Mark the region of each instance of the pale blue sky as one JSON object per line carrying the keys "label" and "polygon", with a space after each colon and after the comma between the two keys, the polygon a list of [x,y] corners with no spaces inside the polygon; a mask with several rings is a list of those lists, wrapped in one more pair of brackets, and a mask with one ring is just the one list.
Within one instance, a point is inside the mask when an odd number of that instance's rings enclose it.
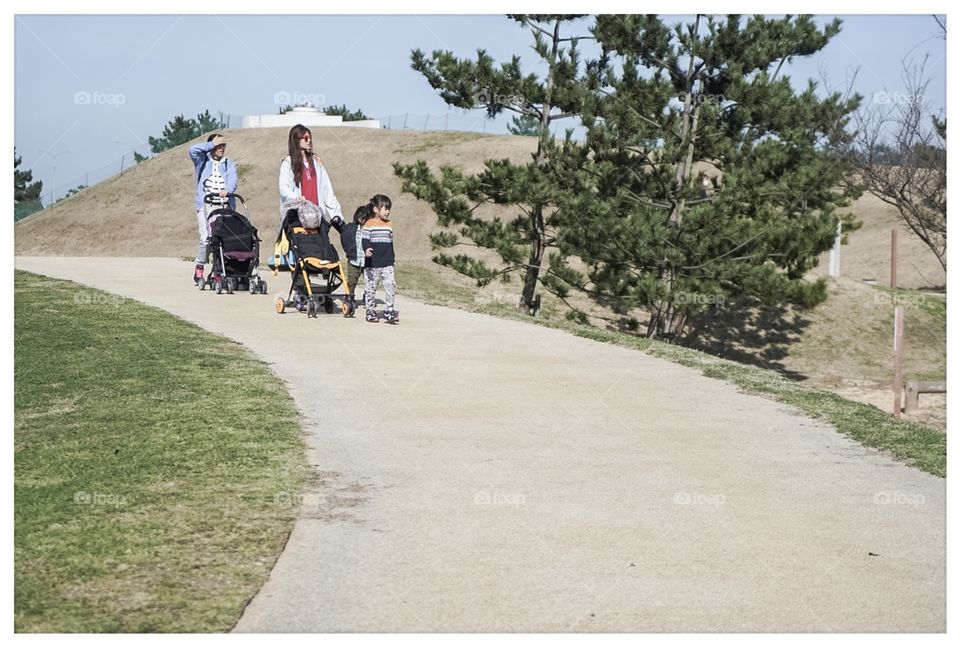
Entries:
{"label": "pale blue sky", "polygon": [[[437,115],[429,127],[440,128],[447,106],[409,65],[410,49],[448,49],[467,57],[483,46],[498,61],[517,53],[531,66],[537,58],[530,48],[530,34],[501,15],[465,16],[203,16],[50,16],[18,15],[15,20],[15,144],[27,167],[45,182],[44,199],[49,200],[55,155],[57,197],[86,179],[97,181],[118,170],[123,155],[129,163],[131,148],[147,153],[147,136],[158,135],[167,121],[177,114],[194,115],[207,108],[233,115],[232,126],[239,126],[239,115],[276,113],[275,95],[310,97],[327,104],[346,104],[379,119],[411,113],[410,127],[423,128],[425,114]],[[902,93],[900,60],[907,54],[919,62],[928,53],[929,97],[937,108],[945,106],[945,42],[937,37],[937,27],[929,15],[910,16],[845,16],[842,33],[819,54],[794,64],[790,72],[796,83],[825,70],[834,84],[841,86],[854,67],[861,67],[855,88],[869,100],[881,92]],[[483,121],[478,111],[467,117],[453,111],[450,126],[479,128]],[[488,126],[489,132],[504,132],[504,123]]]}

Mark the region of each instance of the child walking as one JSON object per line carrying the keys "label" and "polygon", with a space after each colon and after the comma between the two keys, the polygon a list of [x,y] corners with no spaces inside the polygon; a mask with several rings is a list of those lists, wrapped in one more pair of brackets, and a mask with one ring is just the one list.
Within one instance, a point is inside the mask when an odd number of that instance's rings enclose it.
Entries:
{"label": "child walking", "polygon": [[361,226],[361,236],[365,262],[364,276],[365,280],[365,295],[366,321],[374,323],[379,322],[379,316],[375,308],[376,302],[375,293],[382,278],[385,294],[385,309],[382,315],[388,324],[399,324],[399,317],[394,307],[396,287],[395,272],[395,258],[393,242],[393,226],[390,220],[391,201],[389,197],[379,194],[372,197],[367,206],[370,216]]}
{"label": "child walking", "polygon": [[340,234],[341,245],[347,258],[347,300],[353,312],[356,308],[354,293],[359,279],[364,272],[365,260],[361,229],[363,225],[373,214],[373,209],[369,203],[360,207],[355,211],[352,222],[344,225]]}

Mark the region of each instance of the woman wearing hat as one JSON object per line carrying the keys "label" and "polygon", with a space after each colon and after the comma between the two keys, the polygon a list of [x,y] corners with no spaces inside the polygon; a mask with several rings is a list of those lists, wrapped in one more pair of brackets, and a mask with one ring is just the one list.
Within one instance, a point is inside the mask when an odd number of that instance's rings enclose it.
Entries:
{"label": "woman wearing hat", "polygon": [[[221,134],[211,134],[205,143],[192,145],[188,152],[194,164],[196,185],[195,198],[195,205],[199,239],[193,282],[198,285],[204,280],[204,265],[207,259],[207,241],[209,234],[207,227],[207,211],[228,204],[230,209],[235,209],[234,198],[227,199],[227,195],[236,192],[238,180],[236,167],[232,160],[225,158],[226,141]],[[205,203],[204,199],[208,193],[218,197],[213,199],[214,204]]]}

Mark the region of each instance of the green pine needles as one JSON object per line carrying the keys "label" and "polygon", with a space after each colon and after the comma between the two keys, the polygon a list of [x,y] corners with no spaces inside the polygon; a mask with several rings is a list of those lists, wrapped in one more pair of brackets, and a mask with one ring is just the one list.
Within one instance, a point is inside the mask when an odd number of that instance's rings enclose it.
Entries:
{"label": "green pine needles", "polygon": [[[540,118],[539,145],[532,161],[524,166],[491,159],[476,176],[445,166],[436,175],[423,163],[394,166],[405,190],[432,205],[444,230],[431,239],[439,251],[465,243],[496,251],[503,263],[494,269],[470,255],[440,252],[435,260],[485,283],[517,272],[525,277],[520,307],[534,313],[538,285],[562,297],[580,290],[623,314],[640,307],[650,312],[647,336],[670,340],[682,332],[691,312],[746,295],[769,304],[816,305],[826,297],[824,283],[803,278],[835,240],[838,220],[846,233],[858,227],[851,215],[842,213],[857,193],[842,186],[848,168],[838,150],[851,139],[846,126],[861,97],[822,93],[812,81],[799,93],[782,72],[787,61],[818,52],[840,31],[839,20],[820,29],[809,16],[776,18],[697,16],[684,23],[669,26],[656,16],[606,15],[596,17],[590,30],[602,55],[581,63],[576,37],[561,37],[561,31],[580,16],[512,16],[534,34],[534,49],[547,68],[545,78],[521,75],[518,57],[497,68],[482,50],[475,61],[460,61],[447,52],[413,53],[413,64],[449,104],[463,108],[485,108],[490,116],[505,110]],[[561,142],[550,136],[551,121],[575,116],[586,130],[585,139],[574,141],[569,130]],[[510,206],[520,213],[510,222],[481,217],[478,207],[486,203]]]}

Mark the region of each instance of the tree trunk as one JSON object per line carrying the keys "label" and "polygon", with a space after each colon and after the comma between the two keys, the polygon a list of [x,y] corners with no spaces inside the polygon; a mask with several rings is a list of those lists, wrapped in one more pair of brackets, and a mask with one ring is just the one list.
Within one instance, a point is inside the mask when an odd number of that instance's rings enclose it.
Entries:
{"label": "tree trunk", "polygon": [[531,215],[533,230],[531,245],[531,251],[528,264],[525,273],[523,290],[518,308],[520,312],[536,317],[539,311],[539,297],[535,294],[545,250],[545,223],[541,207],[536,207]]}
{"label": "tree trunk", "polygon": [[[518,308],[520,312],[534,317],[538,315],[540,303],[536,291],[539,275],[546,249],[546,228],[542,205],[534,205],[530,218],[531,251],[524,277],[524,284]],[[545,147],[547,139],[550,135],[550,113],[552,109],[552,98],[554,83],[554,68],[559,50],[561,21],[556,19],[552,39],[552,47],[550,56],[544,97],[538,130],[538,146],[534,163],[539,167],[546,165]]]}
{"label": "tree trunk", "polygon": [[[694,89],[697,81],[694,74],[695,58],[691,53],[686,79],[682,127],[680,137],[680,150],[686,148],[683,159],[677,166],[675,177],[675,199],[668,217],[668,223],[676,227],[681,225],[685,208],[684,192],[691,181],[697,132],[699,125],[700,101],[695,102]],[[660,272],[660,281],[663,286],[665,297],[652,308],[647,334],[649,338],[672,341],[678,337],[686,320],[685,308],[677,307],[676,299],[673,268],[665,263]],[[694,34],[698,34],[700,15],[696,16]]]}

